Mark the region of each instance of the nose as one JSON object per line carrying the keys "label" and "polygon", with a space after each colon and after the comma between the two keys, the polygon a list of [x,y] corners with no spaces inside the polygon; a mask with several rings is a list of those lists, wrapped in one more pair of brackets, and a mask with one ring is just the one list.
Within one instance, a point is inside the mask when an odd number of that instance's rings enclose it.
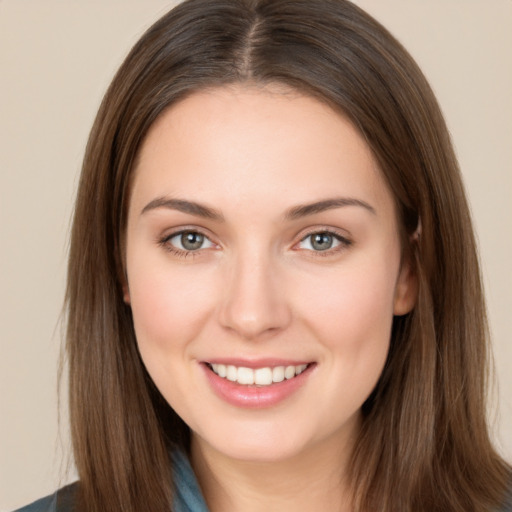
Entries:
{"label": "nose", "polygon": [[225,283],[225,288],[219,314],[219,321],[224,328],[236,333],[240,337],[247,340],[261,339],[285,329],[291,321],[291,312],[277,265],[270,263],[269,258],[253,256],[247,257],[240,256],[237,261],[232,264],[227,272],[228,277]]}

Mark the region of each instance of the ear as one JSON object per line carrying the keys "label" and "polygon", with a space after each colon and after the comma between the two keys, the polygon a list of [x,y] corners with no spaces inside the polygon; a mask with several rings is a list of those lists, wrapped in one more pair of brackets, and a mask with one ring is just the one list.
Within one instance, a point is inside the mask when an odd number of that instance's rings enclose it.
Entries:
{"label": "ear", "polygon": [[[400,272],[396,284],[394,302],[394,315],[399,316],[409,313],[414,307],[416,303],[418,294],[418,277],[416,268],[411,264],[411,257],[413,250],[411,250],[408,257],[402,262]],[[419,218],[416,228],[409,240],[411,249],[419,243],[422,231],[422,227],[421,218]]]}
{"label": "ear", "polygon": [[122,273],[123,272],[119,279],[120,279],[120,282],[123,294],[123,300],[126,305],[131,305],[130,291],[129,290],[128,279],[125,271],[123,269]]}
{"label": "ear", "polygon": [[417,275],[410,262],[407,261],[402,263],[402,264],[395,288],[394,305],[394,315],[399,316],[407,314],[412,310],[416,303],[418,292],[418,280]]}
{"label": "ear", "polygon": [[126,280],[123,283],[122,287],[123,293],[123,300],[126,305],[130,305],[131,303],[129,288],[127,283]]}
{"label": "ear", "polygon": [[124,237],[121,241],[121,247],[118,253],[118,279],[122,289],[123,295],[123,300],[126,305],[130,305],[131,303],[129,288],[128,283],[128,278],[126,268],[127,268],[126,261],[126,253],[125,240]]}

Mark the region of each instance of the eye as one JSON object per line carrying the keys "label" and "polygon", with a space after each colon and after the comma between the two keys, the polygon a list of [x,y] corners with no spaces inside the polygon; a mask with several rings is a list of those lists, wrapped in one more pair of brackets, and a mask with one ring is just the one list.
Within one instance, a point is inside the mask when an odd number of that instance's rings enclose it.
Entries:
{"label": "eye", "polygon": [[322,231],[309,234],[302,239],[298,245],[298,248],[318,252],[322,252],[332,250],[337,250],[350,245],[352,243],[345,238],[337,234],[327,231]]}
{"label": "eye", "polygon": [[165,243],[171,245],[173,249],[186,252],[196,251],[202,249],[212,248],[215,245],[204,235],[196,231],[188,231],[183,231],[172,235],[164,240]]}

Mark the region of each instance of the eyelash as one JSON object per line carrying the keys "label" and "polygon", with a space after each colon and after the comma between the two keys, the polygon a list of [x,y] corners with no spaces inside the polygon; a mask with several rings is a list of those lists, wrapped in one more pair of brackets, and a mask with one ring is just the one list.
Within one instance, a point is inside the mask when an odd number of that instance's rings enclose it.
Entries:
{"label": "eyelash", "polygon": [[191,257],[193,258],[199,255],[202,249],[192,250],[186,250],[180,249],[170,243],[172,239],[185,234],[190,234],[199,235],[203,237],[213,245],[216,245],[209,239],[211,238],[199,230],[190,228],[192,229],[183,229],[172,233],[158,240],[158,244],[164,248],[167,251],[176,256],[180,258],[186,258]]}
{"label": "eyelash", "polygon": [[316,235],[327,235],[334,238],[339,244],[333,248],[330,248],[323,250],[316,251],[308,249],[301,249],[311,253],[316,257],[327,257],[332,256],[349,248],[353,244],[352,240],[348,239],[347,237],[342,235],[338,232],[332,229],[328,228],[318,229],[309,232],[305,234],[295,246]]}
{"label": "eyelash", "polygon": [[[294,244],[294,247],[308,239],[316,235],[327,235],[332,237],[340,244],[333,248],[329,248],[324,250],[300,249],[311,253],[319,257],[327,257],[340,252],[350,247],[353,243],[350,239],[331,229],[317,229],[306,234],[300,239],[298,243]],[[186,250],[180,249],[170,243],[172,239],[187,233],[201,236],[211,244],[215,245],[206,234],[196,229],[184,229],[172,233],[158,240],[159,245],[172,254],[180,258],[197,257],[204,249],[200,248],[196,250]]]}

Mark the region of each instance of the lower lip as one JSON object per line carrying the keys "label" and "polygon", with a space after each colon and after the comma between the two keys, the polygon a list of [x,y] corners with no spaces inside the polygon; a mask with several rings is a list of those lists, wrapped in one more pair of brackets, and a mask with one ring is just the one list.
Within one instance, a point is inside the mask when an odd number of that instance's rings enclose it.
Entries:
{"label": "lower lip", "polygon": [[248,408],[265,408],[274,406],[287,399],[302,387],[310,375],[315,365],[311,364],[300,374],[291,379],[286,380],[266,386],[246,385],[242,385],[219,376],[211,370],[207,364],[203,363],[201,365],[214,392],[222,399],[228,403],[237,407]]}

